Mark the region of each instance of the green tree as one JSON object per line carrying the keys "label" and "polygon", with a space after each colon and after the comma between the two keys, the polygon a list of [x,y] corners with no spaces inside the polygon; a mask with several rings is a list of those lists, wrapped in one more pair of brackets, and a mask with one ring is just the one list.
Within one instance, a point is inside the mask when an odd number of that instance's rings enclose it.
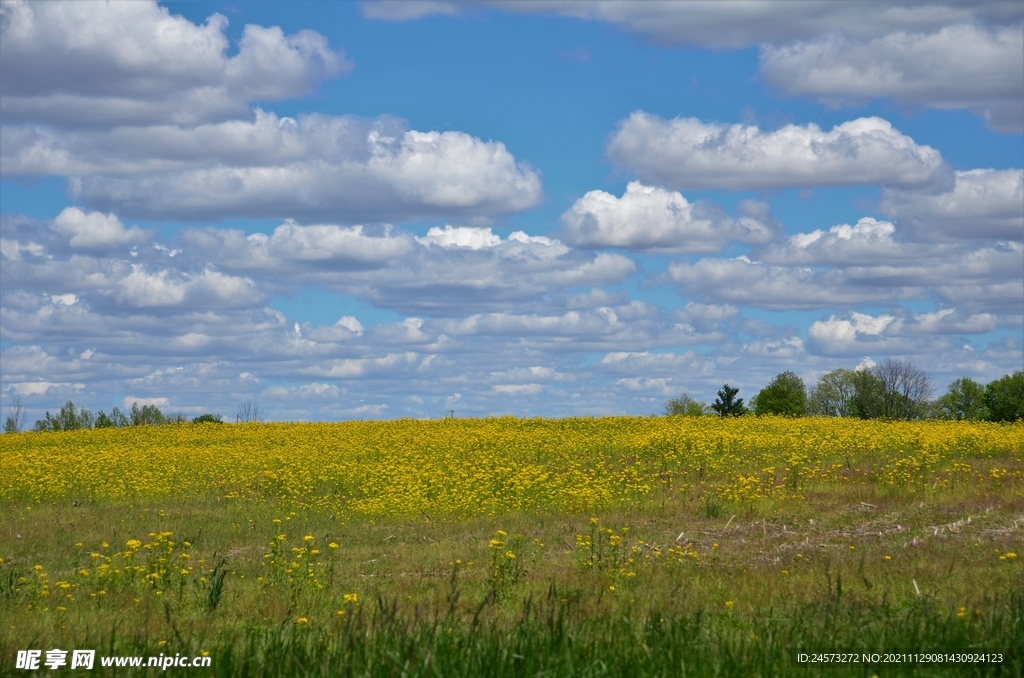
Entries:
{"label": "green tree", "polygon": [[160,426],[168,422],[166,418],[156,405],[145,405],[140,409],[137,402],[133,402],[129,418],[131,426],[152,425]]}
{"label": "green tree", "polygon": [[102,410],[97,414],[94,428],[107,428],[111,427],[120,428],[132,425],[127,416],[115,405],[109,416]]}
{"label": "green tree", "polygon": [[220,414],[205,413],[192,419],[191,423],[195,424],[210,423],[220,424],[224,423]]}
{"label": "green tree", "polygon": [[852,377],[854,388],[854,396],[852,404],[852,415],[864,419],[878,418],[884,416],[884,383],[869,370],[860,369],[852,371]]}
{"label": "green tree", "polygon": [[47,410],[43,419],[37,420],[33,429],[40,432],[47,432],[66,431],[93,428],[94,418],[91,412],[84,408],[76,409],[73,402],[69,400],[59,411],[56,415],[51,415]]}
{"label": "green tree", "polygon": [[791,416],[804,416],[807,411],[807,399],[805,385],[801,378],[792,371],[786,371],[779,374],[764,388],[755,396],[753,404],[754,413],[758,415],[771,414]]}
{"label": "green tree", "polygon": [[702,416],[707,414],[708,406],[704,403],[696,400],[684,393],[680,397],[669,400],[665,405],[665,414],[668,416]]}
{"label": "green tree", "polygon": [[716,401],[711,405],[711,409],[718,413],[720,417],[733,416],[741,416],[747,413],[748,409],[744,406],[742,398],[735,398],[740,389],[731,387],[726,383],[717,393]]}
{"label": "green tree", "polygon": [[937,416],[942,419],[963,420],[980,420],[988,418],[989,413],[984,401],[985,389],[979,384],[968,377],[962,377],[952,382],[949,386],[946,393],[936,401]]}
{"label": "green tree", "polygon": [[1024,418],[1024,371],[1017,371],[989,383],[985,388],[983,400],[989,412],[989,416],[992,421],[1000,421],[1013,422]]}
{"label": "green tree", "polygon": [[844,369],[838,369],[827,373],[819,378],[816,386],[812,389],[808,399],[808,408],[811,414],[822,416],[843,417],[859,416],[856,397],[857,393],[857,373],[852,370]]}

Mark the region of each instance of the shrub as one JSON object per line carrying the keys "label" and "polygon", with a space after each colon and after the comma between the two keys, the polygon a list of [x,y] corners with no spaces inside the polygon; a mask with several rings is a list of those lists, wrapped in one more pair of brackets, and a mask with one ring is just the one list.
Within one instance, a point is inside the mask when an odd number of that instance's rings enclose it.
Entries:
{"label": "shrub", "polygon": [[220,414],[205,413],[191,419],[191,423],[196,424],[210,423],[219,424],[224,423]]}

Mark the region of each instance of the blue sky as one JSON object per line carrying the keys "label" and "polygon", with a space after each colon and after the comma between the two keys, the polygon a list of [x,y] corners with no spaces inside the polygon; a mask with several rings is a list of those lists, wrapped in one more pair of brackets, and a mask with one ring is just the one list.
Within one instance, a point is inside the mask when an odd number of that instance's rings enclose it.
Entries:
{"label": "blue sky", "polygon": [[724,381],[751,397],[779,371],[794,370],[811,386],[822,373],[892,357],[909,360],[932,375],[938,394],[959,375],[984,382],[1024,366],[1024,11],[1018,3],[384,2],[3,3],[0,66],[0,406],[21,398],[32,419],[70,399],[93,410],[151,402],[170,412],[233,414],[241,400],[258,399],[273,420],[509,415],[554,416],[658,412],[667,398],[684,393],[709,401]]}

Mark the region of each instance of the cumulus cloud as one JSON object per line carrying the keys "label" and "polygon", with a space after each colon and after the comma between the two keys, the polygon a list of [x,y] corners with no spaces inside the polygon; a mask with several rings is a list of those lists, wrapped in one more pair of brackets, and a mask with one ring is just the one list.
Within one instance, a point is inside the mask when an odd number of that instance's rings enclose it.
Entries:
{"label": "cumulus cloud", "polygon": [[566,241],[574,246],[588,248],[608,247],[657,252],[684,253],[704,253],[717,252],[733,241],[759,245],[772,240],[781,229],[777,221],[771,217],[767,203],[749,200],[740,203],[737,218],[730,217],[717,205],[707,202],[690,203],[679,193],[634,182],[629,183],[621,199],[601,190],[590,191],[577,201],[562,215],[561,220]]}
{"label": "cumulus cloud", "polygon": [[999,239],[1021,241],[1024,237],[1024,169],[995,170],[991,168],[956,172],[956,183],[952,191],[936,194],[887,188],[883,190],[880,209],[886,214],[897,219],[901,227],[918,239],[929,240]]}
{"label": "cumulus cloud", "polygon": [[893,98],[899,101],[947,109],[969,109],[983,117],[993,129],[1008,132],[1024,132],[1024,25],[1018,23],[1010,26],[989,27],[966,24],[950,25],[929,33],[894,32],[874,39],[858,39],[836,33],[812,40],[776,46],[768,44],[761,49],[762,78],[789,94],[815,96],[830,104],[856,103],[875,98]]}
{"label": "cumulus cloud", "polygon": [[323,80],[352,69],[343,52],[332,50],[323,35],[307,29],[287,36],[279,27],[245,26],[235,55],[228,58],[227,19],[218,13],[210,16],[205,24],[199,26],[152,1],[88,3],[3,1],[0,15],[0,115],[5,122],[29,122],[68,127],[164,124],[189,125],[249,116],[249,102],[287,99],[309,93]]}
{"label": "cumulus cloud", "polygon": [[258,110],[253,121],[231,121],[193,127],[155,126],[106,130],[56,131],[38,126],[6,130],[1,157],[4,175],[59,175],[71,177],[71,191],[92,207],[134,218],[217,219],[225,217],[292,218],[307,221],[330,219],[349,223],[447,215],[487,216],[515,212],[535,205],[541,198],[540,173],[515,159],[500,142],[486,142],[461,132],[420,132],[406,129],[403,122],[392,118],[365,120],[342,116],[306,115],[293,120]]}
{"label": "cumulus cloud", "polygon": [[952,344],[949,335],[982,334],[996,329],[998,325],[996,317],[990,314],[965,314],[954,309],[944,309],[931,313],[913,313],[902,311],[892,314],[873,315],[855,312],[836,315],[813,323],[808,330],[808,347],[819,355],[844,355],[848,356],[920,353],[948,349]]}
{"label": "cumulus cloud", "polygon": [[932,246],[892,243],[892,224],[863,219],[857,226],[834,227],[828,234],[820,231],[791,237],[786,246],[767,250],[763,262],[744,256],[728,259],[705,258],[695,262],[673,261],[663,279],[677,287],[681,295],[711,302],[754,306],[770,309],[807,309],[841,307],[935,297],[973,311],[1016,313],[1024,296],[1024,251],[1018,243],[1005,243],[979,248]]}
{"label": "cumulus cloud", "polygon": [[447,248],[456,247],[462,247],[477,250],[488,247],[493,247],[501,243],[501,237],[494,234],[490,228],[462,227],[453,227],[446,225],[443,229],[436,227],[431,228],[425,237],[416,239],[421,243],[429,245],[436,245]]}
{"label": "cumulus cloud", "polygon": [[127,229],[116,215],[97,212],[87,213],[76,207],[67,207],[54,220],[55,229],[69,238],[69,244],[74,249],[100,250],[112,247],[140,244],[148,240],[150,236],[137,226]]}
{"label": "cumulus cloud", "polygon": [[314,285],[367,299],[377,306],[411,314],[447,316],[509,308],[513,304],[533,304],[551,294],[573,288],[619,284],[636,272],[636,264],[622,255],[572,250],[558,240],[514,231],[504,240],[488,228],[468,227],[435,228],[419,239],[394,227],[385,227],[374,233],[362,226],[344,227],[333,225],[303,226],[287,222],[269,235],[259,234],[248,235],[233,229],[190,229],[181,236],[185,260],[200,254],[214,263],[222,270],[238,276],[260,276],[266,286],[288,294],[300,286]]}
{"label": "cumulus cloud", "polygon": [[[396,227],[341,226],[330,224],[302,226],[288,220],[268,234],[220,228],[183,229],[170,246],[156,239],[128,249],[82,250],[69,245],[68,224],[90,223],[118,226],[106,214],[75,210],[50,223],[19,219],[4,219],[0,240],[5,289],[24,296],[26,310],[43,304],[51,316],[78,312],[52,300],[68,295],[78,303],[106,313],[144,312],[162,315],[199,312],[203,310],[256,309],[274,295],[290,295],[305,287],[318,286],[340,293],[356,295],[380,307],[416,315],[453,316],[543,305],[551,294],[567,299],[569,290],[619,284],[636,273],[636,264],[622,255],[574,250],[555,239],[514,232],[504,239],[485,228],[456,227],[444,229],[419,239]],[[363,329],[356,318],[344,317],[333,327],[317,329],[306,338],[317,341],[360,335]],[[18,294],[7,297],[7,304],[18,308]]]}
{"label": "cumulus cloud", "polygon": [[919,189],[953,188],[953,175],[937,150],[917,144],[894,128],[888,121],[875,117],[852,120],[824,131],[816,125],[788,125],[775,131],[764,131],[754,126],[705,123],[693,118],[665,119],[637,110],[620,123],[608,146],[608,155],[619,167],[631,169],[641,181],[681,189],[721,188],[735,190],[758,188],[810,187],[867,184]]}
{"label": "cumulus cloud", "polygon": [[331,50],[324,36],[309,30],[287,35],[278,27],[246,26],[232,57],[224,31],[227,20],[216,13],[201,27],[152,2],[110,3],[5,1],[2,6],[0,70],[0,172],[5,176],[60,176],[68,178],[69,192],[93,209],[138,219],[215,220],[231,217],[272,218],[353,223],[453,216],[479,220],[512,213],[537,205],[541,197],[540,173],[514,158],[501,142],[482,140],[459,131],[415,131],[396,118],[359,119],[351,116],[309,115],[284,118],[255,106],[260,102],[293,98],[312,92],[323,80],[352,68],[342,53]]}

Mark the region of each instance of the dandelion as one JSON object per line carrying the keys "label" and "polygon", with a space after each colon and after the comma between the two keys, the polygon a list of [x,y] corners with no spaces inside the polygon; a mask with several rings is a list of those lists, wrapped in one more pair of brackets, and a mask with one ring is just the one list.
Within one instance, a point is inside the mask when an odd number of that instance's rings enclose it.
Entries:
{"label": "dandelion", "polygon": [[729,601],[725,601],[724,606],[727,610],[731,610],[733,608],[734,604],[735,603],[731,600],[727,600]]}
{"label": "dandelion", "polygon": [[297,625],[298,624],[303,625],[308,625],[310,620],[306,617],[301,617],[296,620]]}
{"label": "dandelion", "polygon": [[335,549],[339,548],[339,545],[335,542],[330,542],[327,546],[331,549]]}
{"label": "dandelion", "polygon": [[348,593],[343,596],[344,601],[347,603],[354,604],[358,602],[358,593]]}

